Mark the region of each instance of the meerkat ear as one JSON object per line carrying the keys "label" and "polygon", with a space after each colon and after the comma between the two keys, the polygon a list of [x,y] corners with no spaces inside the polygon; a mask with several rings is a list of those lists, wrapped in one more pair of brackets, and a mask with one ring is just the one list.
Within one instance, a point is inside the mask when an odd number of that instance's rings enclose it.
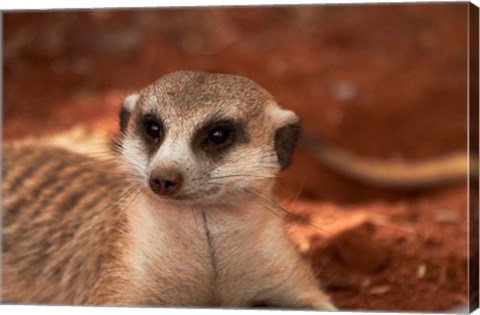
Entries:
{"label": "meerkat ear", "polygon": [[135,108],[138,100],[140,96],[139,94],[131,94],[125,98],[122,104],[121,109],[119,115],[119,119],[120,131],[123,135],[125,133],[129,119],[131,114]]}
{"label": "meerkat ear", "polygon": [[291,162],[292,158],[300,132],[300,121],[297,115],[291,111],[278,108],[273,109],[273,116],[276,127],[274,138],[274,147],[277,155],[281,170],[284,170]]}

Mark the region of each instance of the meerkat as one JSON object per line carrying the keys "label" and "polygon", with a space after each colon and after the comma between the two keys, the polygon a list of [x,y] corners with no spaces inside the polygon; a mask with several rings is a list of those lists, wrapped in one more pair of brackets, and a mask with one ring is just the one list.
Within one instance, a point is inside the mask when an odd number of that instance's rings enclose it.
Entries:
{"label": "meerkat", "polygon": [[183,71],[166,75],[139,92],[126,97],[120,110],[120,133],[117,150],[100,162],[88,155],[39,143],[5,143],[3,147],[2,218],[2,299],[3,303],[138,306],[214,307],[242,307],[262,306],[291,309],[335,310],[333,303],[321,289],[308,261],[300,256],[287,234],[282,209],[278,205],[272,192],[276,175],[290,164],[299,132],[299,118],[291,111],[281,108],[267,91],[249,79],[233,75]]}

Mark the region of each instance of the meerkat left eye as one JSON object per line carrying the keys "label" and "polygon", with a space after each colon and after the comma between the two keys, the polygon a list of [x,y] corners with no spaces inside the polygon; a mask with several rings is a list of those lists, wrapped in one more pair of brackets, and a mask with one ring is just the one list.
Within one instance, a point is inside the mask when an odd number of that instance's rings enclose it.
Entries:
{"label": "meerkat left eye", "polygon": [[151,118],[150,118],[145,121],[145,131],[148,135],[150,137],[153,139],[157,139],[161,137],[161,127],[159,123],[153,119]]}
{"label": "meerkat left eye", "polygon": [[222,145],[226,144],[231,143],[233,136],[233,131],[230,127],[224,126],[220,126],[212,129],[208,134],[206,141],[208,143],[216,145]]}

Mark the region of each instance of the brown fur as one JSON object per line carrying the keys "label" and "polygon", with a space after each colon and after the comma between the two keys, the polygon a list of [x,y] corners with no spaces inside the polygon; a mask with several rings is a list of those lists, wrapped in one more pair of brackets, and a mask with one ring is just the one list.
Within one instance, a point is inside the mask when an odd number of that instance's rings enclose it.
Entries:
{"label": "brown fur", "polygon": [[7,144],[2,148],[4,157],[2,191],[3,224],[2,239],[2,276],[3,292],[2,301],[8,303],[96,304],[97,300],[108,302],[100,296],[110,291],[114,293],[125,272],[125,267],[120,265],[118,260],[123,251],[119,246],[126,233],[126,218],[117,201],[129,185],[122,177],[108,173],[111,169],[105,165],[96,164],[92,159],[60,149],[41,146]]}

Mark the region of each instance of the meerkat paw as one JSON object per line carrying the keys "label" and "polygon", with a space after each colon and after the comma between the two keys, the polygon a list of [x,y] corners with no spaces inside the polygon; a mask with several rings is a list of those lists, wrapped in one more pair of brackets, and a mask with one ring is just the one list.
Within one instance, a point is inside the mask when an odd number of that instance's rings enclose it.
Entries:
{"label": "meerkat paw", "polygon": [[317,292],[309,294],[303,294],[291,302],[296,307],[294,308],[310,309],[328,311],[336,311],[338,310],[327,295],[320,291],[321,292]]}
{"label": "meerkat paw", "polygon": [[329,297],[324,294],[320,291],[321,292],[310,293],[312,294],[306,294],[283,296],[283,298],[276,297],[259,301],[250,305],[251,308],[267,308],[288,309],[292,310],[297,309],[311,310],[328,311],[336,311],[338,310],[332,302]]}
{"label": "meerkat paw", "polygon": [[338,311],[338,310],[334,305],[334,304],[329,301],[324,301],[318,304],[320,305],[314,308],[320,310],[333,311]]}

